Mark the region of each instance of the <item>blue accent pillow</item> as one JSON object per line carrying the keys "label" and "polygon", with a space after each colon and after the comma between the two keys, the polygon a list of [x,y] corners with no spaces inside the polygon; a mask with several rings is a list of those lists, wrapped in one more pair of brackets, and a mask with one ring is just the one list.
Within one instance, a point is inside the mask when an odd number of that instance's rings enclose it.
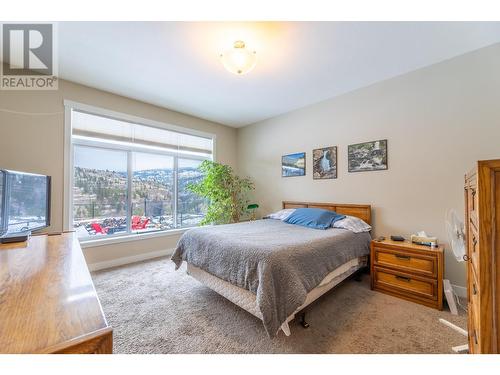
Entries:
{"label": "blue accent pillow", "polygon": [[316,229],[322,229],[324,230],[330,228],[336,221],[344,219],[347,216],[338,214],[336,212],[328,210],[316,208],[298,208],[287,218],[284,220],[286,223],[299,225]]}

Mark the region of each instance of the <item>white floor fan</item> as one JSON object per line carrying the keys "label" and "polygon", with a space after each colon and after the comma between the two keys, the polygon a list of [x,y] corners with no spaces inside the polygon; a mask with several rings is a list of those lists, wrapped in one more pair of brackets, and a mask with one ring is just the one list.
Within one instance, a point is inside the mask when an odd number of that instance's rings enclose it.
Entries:
{"label": "white floor fan", "polygon": [[[446,212],[446,230],[449,242],[453,252],[458,262],[462,262],[466,260],[465,235],[464,223],[459,218],[455,210],[451,209]],[[443,283],[444,291],[451,313],[458,316],[457,302],[460,307],[461,305],[458,298],[453,291],[450,281],[444,278]],[[449,327],[467,337],[468,335],[467,331],[440,317],[439,321]],[[452,347],[453,352],[463,353],[468,351],[468,344]]]}

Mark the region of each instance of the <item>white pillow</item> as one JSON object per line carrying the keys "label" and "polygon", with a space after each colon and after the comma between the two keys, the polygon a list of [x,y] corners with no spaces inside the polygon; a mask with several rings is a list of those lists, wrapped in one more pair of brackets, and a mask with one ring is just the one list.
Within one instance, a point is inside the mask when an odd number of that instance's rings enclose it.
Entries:
{"label": "white pillow", "polygon": [[296,210],[294,209],[282,209],[282,210],[272,213],[265,217],[265,218],[281,220],[285,220]]}
{"label": "white pillow", "polygon": [[343,229],[349,230],[355,233],[368,232],[373,228],[361,219],[353,216],[346,216],[344,219],[333,222],[333,227]]}

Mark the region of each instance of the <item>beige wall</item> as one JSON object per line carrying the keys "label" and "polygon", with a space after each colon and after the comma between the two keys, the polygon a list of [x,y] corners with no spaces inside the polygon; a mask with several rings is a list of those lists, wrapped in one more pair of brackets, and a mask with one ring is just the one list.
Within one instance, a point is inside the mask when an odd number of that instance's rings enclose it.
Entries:
{"label": "beige wall", "polygon": [[[217,134],[217,160],[235,167],[238,159],[238,171],[251,177],[256,183],[255,199],[261,206],[261,214],[277,209],[283,199],[367,203],[373,204],[375,233],[387,235],[397,233],[406,235],[422,229],[445,240],[444,215],[447,208],[463,209],[462,175],[479,159],[500,158],[500,45],[496,45],[399,77],[238,130],[73,83],[61,81],[59,90],[42,92],[24,91],[0,91],[0,108],[12,111],[56,113],[52,115],[29,115],[0,112],[0,167],[51,175],[53,179],[52,222],[50,231],[60,231],[62,227],[63,199],[63,100],[67,99],[133,115]],[[347,173],[347,144],[384,138],[389,139],[389,171]],[[118,258],[173,248],[179,236],[169,236],[140,241],[84,249],[88,263],[103,262]],[[312,181],[311,149],[331,145],[339,146],[339,174],[336,180]],[[281,154],[307,151],[307,177],[280,178]],[[454,284],[465,285],[464,268],[446,251],[446,274]]]}
{"label": "beige wall", "polygon": [[[240,173],[251,177],[256,183],[255,199],[261,206],[261,214],[279,209],[282,200],[294,200],[373,204],[375,235],[402,234],[406,236],[421,229],[446,241],[444,218],[446,209],[455,208],[461,215],[463,210],[463,175],[479,159],[500,158],[500,45],[495,45],[433,66],[416,71],[271,119],[240,129],[238,133],[238,157]],[[389,170],[385,171],[347,173],[347,145],[377,139],[388,139]],[[312,180],[312,148],[338,145],[338,178],[334,180]],[[306,176],[282,178],[280,172],[281,154],[306,151]],[[454,285],[465,285],[465,267],[454,260],[451,251],[446,249],[446,275]]]}
{"label": "beige wall", "polygon": [[[50,231],[54,232],[61,231],[63,227],[63,162],[64,140],[63,135],[64,127],[63,100],[70,100],[167,123],[186,127],[216,134],[216,156],[218,161],[235,166],[236,156],[236,130],[228,127],[141,102],[66,81],[59,81],[59,91],[0,91],[0,109],[34,113],[55,113],[51,115],[31,115],[10,113],[0,110],[0,167],[10,169],[52,175],[52,210]],[[147,240],[84,249],[87,262],[92,263],[106,261],[119,257],[126,257],[144,252],[151,252],[173,248],[179,236],[170,236]]]}

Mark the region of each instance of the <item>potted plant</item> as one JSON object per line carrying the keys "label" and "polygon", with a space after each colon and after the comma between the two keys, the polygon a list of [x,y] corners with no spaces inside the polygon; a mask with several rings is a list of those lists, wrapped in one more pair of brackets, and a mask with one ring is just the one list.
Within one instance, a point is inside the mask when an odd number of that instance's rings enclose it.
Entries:
{"label": "potted plant", "polygon": [[208,208],[205,216],[199,225],[214,224],[223,224],[239,222],[242,216],[248,212],[248,205],[247,194],[254,189],[254,184],[247,178],[242,178],[236,175],[231,167],[226,165],[207,160],[204,160],[198,169],[204,174],[203,179],[196,183],[189,183],[186,189],[207,199],[208,201]]}

